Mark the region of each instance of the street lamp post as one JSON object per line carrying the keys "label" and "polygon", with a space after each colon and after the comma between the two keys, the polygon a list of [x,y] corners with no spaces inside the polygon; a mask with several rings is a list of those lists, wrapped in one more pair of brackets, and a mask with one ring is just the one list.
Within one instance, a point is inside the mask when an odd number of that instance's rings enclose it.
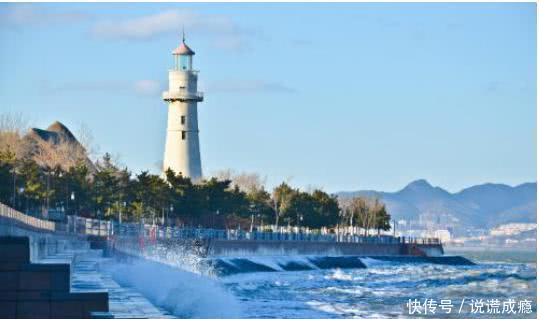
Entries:
{"label": "street lamp post", "polygon": [[46,209],[47,215],[49,212],[49,201],[50,193],[49,195],[50,187],[50,169],[47,169],[46,172],[47,177],[46,186]]}
{"label": "street lamp post", "polygon": [[250,204],[249,209],[250,207],[251,215],[251,219],[250,232],[254,231],[253,230],[254,219],[254,215],[256,211],[255,210],[255,206],[254,204]]}
{"label": "street lamp post", "polygon": [[274,204],[275,218],[275,230],[276,232],[278,227],[279,221],[279,214],[277,201],[276,200],[272,203]]}
{"label": "street lamp post", "polygon": [[[57,176],[58,178],[57,183],[61,184],[60,185],[59,188],[61,188],[61,185],[63,174],[61,171],[59,171]],[[64,202],[63,200],[59,202],[60,204],[60,211],[62,211],[62,213],[65,213]],[[55,209],[58,210],[58,200],[61,198],[57,198],[57,200],[55,204]],[[59,192],[60,194],[60,191]]]}
{"label": "street lamp post", "polygon": [[120,206],[119,213],[119,224],[123,223],[122,222],[122,212],[125,208],[126,210],[126,204],[127,204],[124,200],[123,204],[123,208],[121,207]]}
{"label": "street lamp post", "polygon": [[15,165],[12,170],[13,178],[13,194],[12,203],[13,207],[15,207],[16,195],[16,172]]}
{"label": "street lamp post", "polygon": [[[172,216],[174,210],[174,206],[171,204],[170,203],[170,207],[169,211]],[[168,224],[168,218],[169,218],[167,214],[167,226]]]}
{"label": "street lamp post", "polygon": [[77,208],[74,201],[75,201],[75,193],[76,192],[72,191],[70,197],[71,201],[73,201],[73,206],[75,207],[73,217],[72,216],[73,224],[73,233],[76,233],[76,224]]}
{"label": "street lamp post", "polygon": [[25,188],[24,187],[20,187],[19,190],[19,206],[23,207],[22,206],[22,199],[21,201],[24,192],[25,190]]}

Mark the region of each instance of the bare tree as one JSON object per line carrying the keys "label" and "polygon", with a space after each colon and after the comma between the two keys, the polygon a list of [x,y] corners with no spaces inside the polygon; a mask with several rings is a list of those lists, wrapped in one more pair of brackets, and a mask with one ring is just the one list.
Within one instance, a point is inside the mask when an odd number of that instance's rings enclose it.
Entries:
{"label": "bare tree", "polygon": [[338,202],[341,213],[341,217],[342,217],[341,221],[344,227],[347,225],[352,226],[353,222],[353,216],[352,199],[354,198],[338,196]]}
{"label": "bare tree", "polygon": [[367,201],[367,207],[365,229],[365,235],[367,235],[368,231],[371,229],[376,228],[376,226],[377,216],[381,206],[378,198],[368,198]]}
{"label": "bare tree", "polygon": [[370,229],[377,229],[379,234],[381,229],[386,230],[390,216],[387,213],[385,204],[377,197],[369,197],[358,196],[351,198],[339,198],[339,205],[344,214],[345,219],[349,222],[349,226],[351,230],[356,226],[362,227],[365,236],[368,235]]}
{"label": "bare tree", "polygon": [[212,175],[219,180],[232,180],[233,174],[234,176],[234,171],[231,169],[222,169],[224,170],[219,170],[213,173]]}
{"label": "bare tree", "polygon": [[95,144],[94,137],[89,127],[85,123],[81,123],[77,132],[77,139],[82,147],[85,149],[87,156],[90,160],[95,161],[99,155],[99,147]]}
{"label": "bare tree", "polygon": [[365,236],[366,234],[366,229],[368,229],[369,221],[369,204],[367,199],[363,197],[355,197],[353,200],[353,214],[357,217],[359,226],[365,229]]}
{"label": "bare tree", "polygon": [[39,165],[46,168],[51,169],[58,167],[62,168],[64,170],[69,170],[70,168],[87,161],[87,155],[85,149],[77,143],[66,139],[61,136],[59,141],[47,141],[39,139],[35,140],[35,145],[33,158],[36,162]]}
{"label": "bare tree", "polygon": [[29,123],[28,119],[23,116],[22,113],[4,113],[0,115],[0,132],[13,132],[19,135],[23,135],[29,128]]}
{"label": "bare tree", "polygon": [[249,173],[245,172],[237,173],[230,169],[218,171],[214,175],[217,179],[222,180],[231,180],[231,187],[238,187],[242,191],[246,193],[253,193],[264,189],[266,184],[266,178],[261,176],[257,173]]}
{"label": "bare tree", "polygon": [[21,159],[29,155],[30,147],[28,140],[24,139],[24,135],[28,130],[28,121],[22,114],[16,113],[5,113],[0,115],[0,152],[8,152],[13,154],[16,159]]}
{"label": "bare tree", "polygon": [[350,198],[339,198],[339,205],[345,219],[345,223],[350,227],[350,233],[357,226],[362,228],[366,237],[370,229],[378,228],[379,215],[385,212],[385,206],[377,197],[369,197],[357,196]]}

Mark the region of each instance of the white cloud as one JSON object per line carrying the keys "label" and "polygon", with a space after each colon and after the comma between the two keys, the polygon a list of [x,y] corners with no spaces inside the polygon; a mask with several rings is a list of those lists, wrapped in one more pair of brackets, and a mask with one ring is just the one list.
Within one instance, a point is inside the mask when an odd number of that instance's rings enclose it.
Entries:
{"label": "white cloud", "polygon": [[142,95],[155,95],[159,93],[162,90],[160,82],[152,80],[140,80],[136,82],[135,82],[133,87],[134,87],[135,92]]}
{"label": "white cloud", "polygon": [[250,42],[255,38],[264,38],[263,34],[258,30],[248,29],[240,26],[228,16],[221,14],[211,14],[201,13],[186,9],[171,9],[149,14],[132,17],[124,16],[112,18],[104,18],[100,15],[92,15],[78,11],[64,11],[47,7],[37,4],[8,4],[0,7],[0,26],[18,29],[31,26],[44,26],[71,23],[77,23],[88,19],[97,20],[89,29],[89,34],[99,39],[116,40],[142,41],[169,34],[176,34],[179,38],[183,27],[188,35],[203,38],[216,48],[227,50],[239,51],[251,48]]}
{"label": "white cloud", "polygon": [[[142,79],[133,82],[125,81],[83,81],[54,84],[47,82],[41,83],[41,88],[44,92],[51,93],[88,92],[115,94],[136,94],[141,96],[156,97],[166,89],[161,82],[149,79]],[[221,93],[253,93],[262,92],[260,93],[292,94],[297,92],[295,89],[278,82],[271,82],[260,80],[229,80],[225,81],[212,82],[207,85],[201,83],[200,87],[202,91]]]}
{"label": "white cloud", "polygon": [[113,39],[147,39],[166,32],[179,32],[182,23],[190,22],[192,18],[190,14],[183,14],[173,11],[166,11],[160,13],[122,21],[108,21],[98,22],[93,28],[91,33],[99,37]]}
{"label": "white cloud", "polygon": [[44,82],[42,86],[43,89],[52,92],[72,92],[77,91],[81,92],[90,91],[94,92],[115,91],[122,91],[126,89],[126,84],[119,81],[81,81],[79,82],[67,82],[59,84],[52,84],[48,82]]}
{"label": "white cloud", "polygon": [[13,4],[9,5],[6,5],[0,13],[0,25],[20,28],[30,26],[40,26],[66,23],[79,22],[83,19],[86,19],[90,17],[88,14],[80,12],[70,11],[56,11],[49,9],[44,9],[44,8],[34,4]]}
{"label": "white cloud", "polygon": [[183,27],[189,35],[203,36],[209,38],[213,45],[220,48],[236,50],[248,47],[248,42],[251,37],[261,35],[257,32],[242,28],[238,25],[229,17],[224,15],[210,14],[202,14],[189,10],[170,9],[153,14],[120,20],[115,20],[101,21],[96,23],[91,30],[91,34],[99,38],[115,40],[148,40],[166,34],[177,34],[179,37]]}
{"label": "white cloud", "polygon": [[144,79],[133,82],[123,81],[92,81],[70,82],[61,84],[51,85],[50,83],[46,82],[42,84],[42,89],[47,92],[56,92],[60,93],[69,92],[104,92],[108,93],[112,92],[124,94],[135,94],[147,96],[157,96],[162,89],[160,82],[153,80]]}
{"label": "white cloud", "polygon": [[270,82],[258,80],[244,81],[246,80],[233,80],[231,81],[215,82],[208,85],[208,91],[221,92],[242,92],[246,93],[251,92],[260,92],[283,93],[295,93],[296,90],[283,84],[276,82]]}

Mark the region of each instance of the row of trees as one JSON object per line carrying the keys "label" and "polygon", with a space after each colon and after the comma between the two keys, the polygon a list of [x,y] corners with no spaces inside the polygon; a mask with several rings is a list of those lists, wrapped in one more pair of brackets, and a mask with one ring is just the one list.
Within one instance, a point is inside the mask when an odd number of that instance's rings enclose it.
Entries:
{"label": "row of trees", "polygon": [[369,229],[376,229],[378,233],[382,230],[386,231],[391,229],[390,216],[386,209],[386,206],[377,198],[371,198],[358,196],[346,199],[341,199],[340,207],[343,211],[343,215],[347,220],[349,227],[358,227],[363,229],[366,236]]}
{"label": "row of trees", "polygon": [[4,127],[0,118],[0,201],[23,211],[39,214],[53,210],[87,217],[127,221],[154,220],[194,226],[235,228],[239,226],[246,229],[254,225],[286,225],[316,228],[342,226],[355,226],[367,229],[389,230],[389,215],[381,202],[364,198],[357,198],[339,203],[337,197],[318,189],[310,192],[302,191],[283,182],[270,192],[264,188],[265,181],[255,174],[235,174],[230,171],[221,172],[210,178],[197,183],[170,170],[159,176],[145,171],[133,175],[128,169],[117,164],[108,153],[94,162],[88,160],[87,146],[67,140],[45,142],[28,139],[22,132]]}

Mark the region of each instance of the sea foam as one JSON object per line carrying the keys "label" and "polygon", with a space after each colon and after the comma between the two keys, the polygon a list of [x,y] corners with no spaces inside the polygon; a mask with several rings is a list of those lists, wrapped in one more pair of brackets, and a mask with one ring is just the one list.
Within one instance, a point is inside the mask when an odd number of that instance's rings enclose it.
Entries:
{"label": "sea foam", "polygon": [[161,263],[142,259],[136,259],[129,263],[116,263],[107,267],[115,281],[122,285],[127,285],[133,287],[139,291],[154,304],[181,318],[203,319],[212,318],[218,318],[229,319],[240,318],[241,314],[240,306],[235,297],[218,282],[208,277]]}

